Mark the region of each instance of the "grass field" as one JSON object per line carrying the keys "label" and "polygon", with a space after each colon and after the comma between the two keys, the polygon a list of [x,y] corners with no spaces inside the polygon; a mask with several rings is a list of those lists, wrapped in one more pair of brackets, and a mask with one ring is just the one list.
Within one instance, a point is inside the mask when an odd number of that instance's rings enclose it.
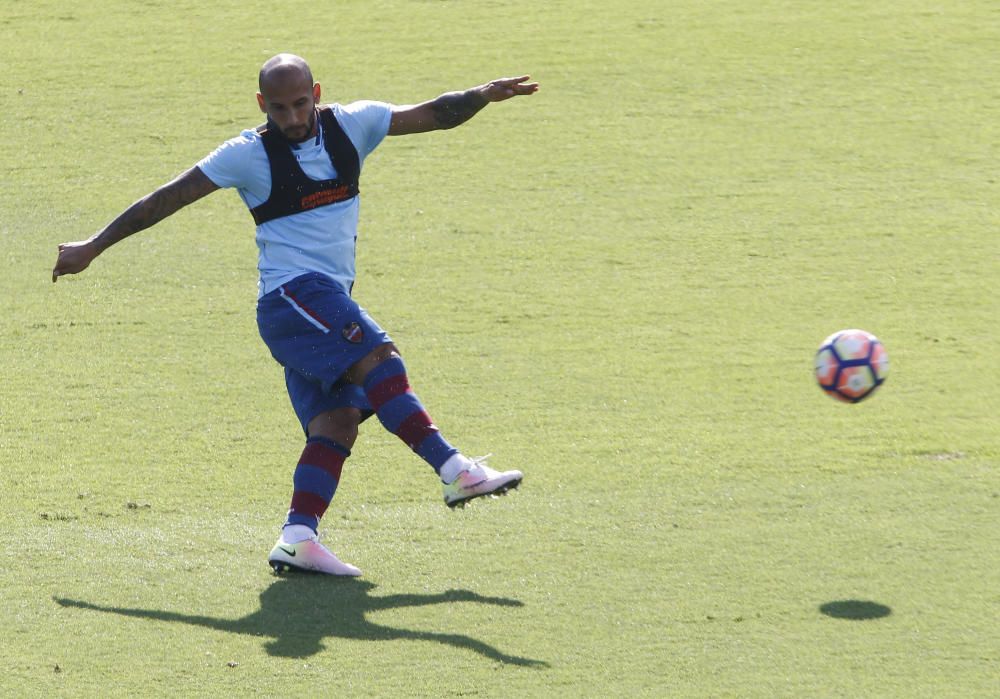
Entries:
{"label": "grass field", "polygon": [[[0,283],[0,521],[8,543],[0,573],[0,696],[314,696],[985,697],[1000,693],[1000,327],[998,9],[995,2],[737,2],[315,2],[305,3],[34,0],[1,5]],[[87,237],[124,208],[260,118],[254,98],[259,64],[281,50],[307,57],[328,101],[416,102],[500,76],[528,72],[543,85],[537,96],[492,106],[457,131],[386,140],[366,163],[356,296],[401,345],[415,388],[449,440],[527,476],[515,495],[450,512],[429,469],[373,421],[366,424],[323,528],[330,548],[366,572],[360,581],[273,576],[264,561],[286,511],[302,436],[254,322],[256,271],[252,221],[233,192],[218,193],[109,251],[81,276],[49,282],[57,243]],[[822,396],[811,376],[813,350],[826,335],[845,326],[869,329],[888,346],[890,379],[870,402],[847,407]]]}

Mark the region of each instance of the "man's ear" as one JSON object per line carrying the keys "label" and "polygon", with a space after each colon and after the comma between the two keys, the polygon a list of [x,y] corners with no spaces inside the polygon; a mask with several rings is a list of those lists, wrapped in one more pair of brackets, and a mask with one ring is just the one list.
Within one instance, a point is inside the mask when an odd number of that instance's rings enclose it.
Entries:
{"label": "man's ear", "polygon": [[315,83],[313,87],[313,91],[314,103],[319,104],[321,97],[321,87],[319,83]]}
{"label": "man's ear", "polygon": [[265,102],[264,98],[262,94],[258,92],[256,95],[257,101],[261,112],[265,112],[266,114]]}

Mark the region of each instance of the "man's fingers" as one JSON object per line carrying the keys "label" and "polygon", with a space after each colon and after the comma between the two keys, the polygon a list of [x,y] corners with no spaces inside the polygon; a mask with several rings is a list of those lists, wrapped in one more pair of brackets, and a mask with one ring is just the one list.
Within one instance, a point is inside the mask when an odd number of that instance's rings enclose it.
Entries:
{"label": "man's fingers", "polygon": [[537,82],[530,83],[526,82],[530,79],[530,75],[522,75],[522,76],[502,78],[491,81],[488,92],[490,101],[501,101],[515,96],[532,94],[537,91],[539,86]]}
{"label": "man's fingers", "polygon": [[526,82],[530,79],[530,75],[524,75],[519,77],[505,78],[497,81],[510,95],[519,95],[530,94],[536,91],[539,86],[537,82]]}

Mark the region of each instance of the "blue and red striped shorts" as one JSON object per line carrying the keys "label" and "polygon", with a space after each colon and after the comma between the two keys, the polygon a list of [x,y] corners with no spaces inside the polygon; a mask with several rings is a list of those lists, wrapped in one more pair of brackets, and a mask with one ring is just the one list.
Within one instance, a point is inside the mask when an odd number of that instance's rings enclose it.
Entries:
{"label": "blue and red striped shorts", "polygon": [[378,346],[391,342],[386,332],[356,303],[342,286],[322,274],[310,273],[299,277],[260,298],[257,307],[258,331],[272,355],[285,369],[286,384],[293,407],[304,431],[310,421],[320,413],[343,407],[353,407],[361,410],[363,419],[369,418],[373,411],[361,387],[347,382],[343,378],[344,372]]}

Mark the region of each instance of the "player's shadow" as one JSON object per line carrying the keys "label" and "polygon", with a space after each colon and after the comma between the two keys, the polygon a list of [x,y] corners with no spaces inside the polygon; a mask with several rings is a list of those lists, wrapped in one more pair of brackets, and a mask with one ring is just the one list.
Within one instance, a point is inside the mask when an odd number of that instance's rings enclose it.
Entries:
{"label": "player's shadow", "polygon": [[[325,576],[296,575],[278,579],[260,595],[261,609],[239,619],[226,619],[164,611],[103,606],[83,601],[53,597],[61,606],[111,613],[131,617],[183,623],[233,633],[271,638],[264,646],[269,655],[292,658],[305,658],[323,650],[326,637],[372,641],[383,641],[403,639],[430,641],[476,652],[485,658],[513,665],[546,667],[549,663],[504,653],[490,645],[467,635],[403,629],[377,624],[367,618],[368,613],[398,608],[442,604],[468,603],[513,607],[524,606],[519,600],[484,596],[465,590],[451,590],[437,594],[402,594],[374,596],[369,593],[377,586],[370,582],[354,579],[333,579]],[[474,622],[476,615],[470,611],[468,619]]]}

